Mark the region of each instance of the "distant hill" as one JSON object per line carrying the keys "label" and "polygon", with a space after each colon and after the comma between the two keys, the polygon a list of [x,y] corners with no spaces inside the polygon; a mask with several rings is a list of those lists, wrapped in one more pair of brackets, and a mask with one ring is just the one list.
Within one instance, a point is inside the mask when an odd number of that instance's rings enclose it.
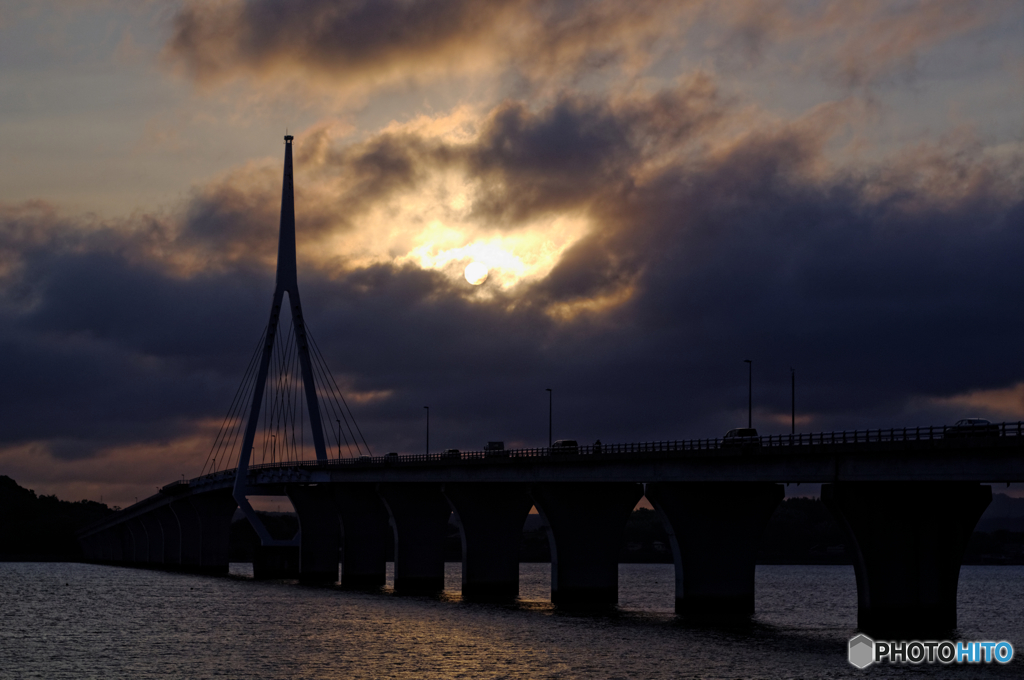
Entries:
{"label": "distant hill", "polygon": [[106,504],[85,500],[74,502],[63,501],[54,496],[37,496],[33,490],[22,488],[9,476],[0,476],[0,561],[73,561],[82,559],[81,548],[75,536],[76,531],[91,522],[113,512]]}
{"label": "distant hill", "polygon": [[1015,498],[999,493],[994,493],[992,501],[979,521],[975,532],[989,533],[1000,531],[1014,532],[1019,533],[1024,532],[1024,498]]}

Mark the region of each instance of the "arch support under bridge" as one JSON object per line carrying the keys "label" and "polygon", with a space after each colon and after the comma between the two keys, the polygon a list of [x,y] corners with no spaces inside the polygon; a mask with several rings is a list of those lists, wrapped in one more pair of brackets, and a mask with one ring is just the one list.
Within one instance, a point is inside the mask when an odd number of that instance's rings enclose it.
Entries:
{"label": "arch support under bridge", "polygon": [[643,486],[638,483],[601,482],[597,483],[555,482],[535,485],[530,492],[534,502],[547,523],[551,548],[551,602],[566,605],[602,606],[616,603],[618,599],[618,555],[622,545],[625,526],[635,506],[644,495]]}
{"label": "arch support under bridge", "polygon": [[530,487],[525,483],[446,483],[442,489],[456,516],[462,539],[462,594],[464,599],[481,600],[509,600],[517,597],[519,590],[519,551],[525,520],[533,504],[528,492]]}
{"label": "arch support under bridge", "polygon": [[957,625],[956,598],[961,562],[974,527],[992,499],[991,487],[971,482],[853,482],[822,485],[821,499],[841,523],[847,535],[847,549],[852,552],[857,583],[859,628],[874,635],[912,635],[918,637],[940,636],[951,632]]}
{"label": "arch support under bridge", "polygon": [[708,619],[726,619],[748,616],[754,612],[755,574],[756,555],[761,535],[771,516],[784,496],[784,488],[778,484],[758,482],[661,482],[647,484],[646,497],[660,513],[666,526],[674,555],[676,588],[675,603],[676,612],[690,617]]}

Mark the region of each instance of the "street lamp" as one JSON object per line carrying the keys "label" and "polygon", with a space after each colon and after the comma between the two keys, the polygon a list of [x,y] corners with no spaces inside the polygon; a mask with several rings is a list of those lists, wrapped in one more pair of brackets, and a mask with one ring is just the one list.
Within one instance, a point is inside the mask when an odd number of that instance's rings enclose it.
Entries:
{"label": "street lamp", "polygon": [[748,428],[752,428],[752,360],[746,359],[743,361],[748,364]]}
{"label": "street lamp", "polygon": [[342,432],[340,419],[336,419],[338,426],[338,439],[337,437],[338,445],[338,455],[339,461],[341,458],[341,436]]}
{"label": "street lamp", "polygon": [[549,449],[552,444],[552,417],[553,413],[552,406],[552,395],[553,393],[551,388],[545,388],[549,395]]}
{"label": "street lamp", "polygon": [[429,456],[429,407],[427,406],[422,407],[426,410],[426,442],[425,453]]}
{"label": "street lamp", "polygon": [[792,418],[791,433],[795,435],[795,369],[791,368],[791,402]]}

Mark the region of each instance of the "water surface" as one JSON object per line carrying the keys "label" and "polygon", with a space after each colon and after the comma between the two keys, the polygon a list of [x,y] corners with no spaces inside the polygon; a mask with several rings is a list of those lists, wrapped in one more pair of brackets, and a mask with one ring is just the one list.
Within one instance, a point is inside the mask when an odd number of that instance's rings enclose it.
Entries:
{"label": "water surface", "polygon": [[862,673],[846,663],[846,645],[856,627],[856,590],[851,566],[764,566],[756,568],[757,614],[749,624],[725,629],[687,625],[672,614],[674,578],[671,565],[620,565],[620,606],[600,614],[563,612],[549,602],[550,568],[548,564],[521,564],[521,600],[512,606],[463,603],[459,593],[460,564],[448,564],[445,594],[439,597],[400,597],[386,589],[379,593],[346,592],[334,587],[305,587],[292,582],[254,582],[249,565],[231,565],[234,576],[219,578],[80,564],[0,563],[0,678],[772,678],[919,677],[1024,677],[1024,567],[963,567],[960,583],[959,633],[963,639],[1008,640],[1014,644],[1018,657],[1008,666],[939,666],[873,667]]}

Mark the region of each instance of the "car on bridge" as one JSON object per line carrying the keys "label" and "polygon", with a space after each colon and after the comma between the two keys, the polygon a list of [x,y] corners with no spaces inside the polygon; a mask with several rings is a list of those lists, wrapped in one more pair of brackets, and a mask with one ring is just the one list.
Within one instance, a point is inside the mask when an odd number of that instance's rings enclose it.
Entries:
{"label": "car on bridge", "polygon": [[449,448],[451,449],[445,449],[441,454],[441,459],[461,459],[461,454],[459,449]]}
{"label": "car on bridge", "polygon": [[721,449],[758,450],[761,448],[761,441],[756,428],[733,428],[726,433],[722,439]]}
{"label": "car on bridge", "polygon": [[484,458],[505,458],[509,457],[509,452],[505,450],[504,443],[503,441],[489,441],[484,449]]}
{"label": "car on bridge", "polygon": [[550,455],[571,455],[579,453],[579,448],[577,440],[556,440],[551,444],[550,451]]}
{"label": "car on bridge", "polygon": [[945,427],[943,434],[944,438],[957,438],[987,436],[999,436],[999,426],[990,422],[989,420],[981,418],[965,418],[957,421],[954,425]]}

